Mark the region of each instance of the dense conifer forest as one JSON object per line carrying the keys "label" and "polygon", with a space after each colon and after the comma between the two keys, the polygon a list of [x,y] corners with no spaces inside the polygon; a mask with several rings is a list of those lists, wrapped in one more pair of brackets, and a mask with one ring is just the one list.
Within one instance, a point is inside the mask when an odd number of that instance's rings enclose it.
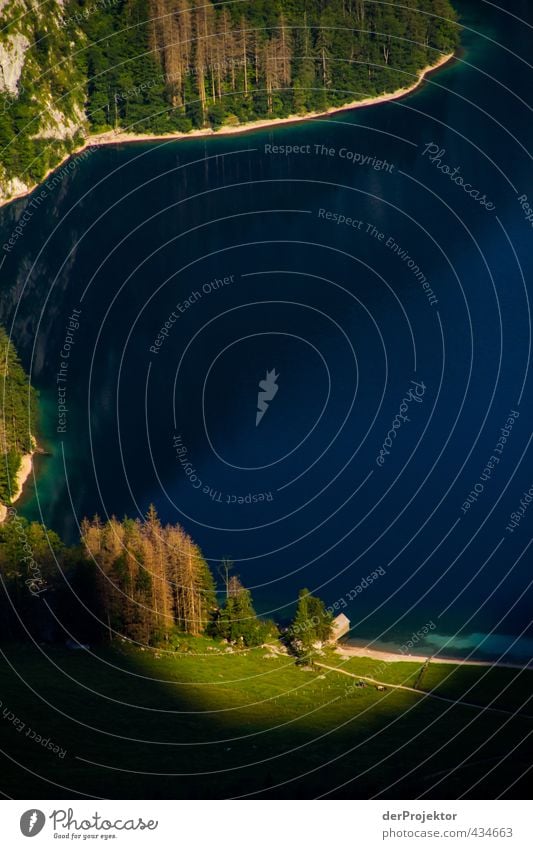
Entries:
{"label": "dense conifer forest", "polygon": [[88,557],[92,560],[97,581],[97,592],[111,633],[121,633],[140,643],[153,643],[167,638],[175,626],[181,631],[197,635],[205,631],[216,604],[215,585],[207,564],[198,548],[180,526],[162,526],[155,511],[152,507],[144,523],[127,519],[121,523],[114,518],[103,524],[97,519],[83,524],[82,537]]}
{"label": "dense conifer forest", "polygon": [[[235,574],[229,574],[233,567],[226,562],[220,573],[223,581],[218,593],[213,575],[199,548],[180,525],[162,525],[153,505],[143,520],[111,518],[104,523],[97,517],[82,523],[82,536],[79,546],[66,547],[54,532],[13,512],[0,527],[0,578],[6,591],[0,595],[0,638],[25,639],[29,634],[33,639],[64,643],[74,640],[104,643],[125,640],[141,646],[161,646],[178,651],[183,649],[183,635],[205,636],[243,647],[251,647],[279,637],[278,627],[272,622],[257,616],[250,593]],[[317,633],[315,623],[310,623],[310,633]]]}
{"label": "dense conifer forest", "polygon": [[88,114],[93,128],[138,125],[156,131],[182,130],[233,123],[323,109],[408,85],[419,70],[436,59],[438,52],[449,53],[457,46],[458,30],[449,0],[420,0],[399,5],[349,0],[250,0],[232,5],[201,0],[134,0],[88,21],[84,31],[92,46],[88,48]]}
{"label": "dense conifer forest", "polygon": [[2,461],[0,467],[0,503],[8,504],[15,489],[15,477],[20,465],[22,456],[32,450],[32,435],[35,431],[35,423],[37,411],[37,397],[21,364],[15,349],[4,329],[0,326],[0,447]]}
{"label": "dense conifer forest", "polygon": [[0,90],[0,182],[16,176],[26,182],[36,181],[89,134],[113,129],[147,133],[162,133],[233,124],[321,110],[408,86],[420,70],[456,48],[460,36],[455,13],[448,0],[406,0],[402,3],[380,3],[369,0],[244,0],[235,4],[195,0],[68,0],[60,6],[56,0],[48,4],[46,17],[26,0],[8,0],[6,15],[13,18],[0,34],[0,43],[7,38],[25,38],[26,51],[20,78],[14,91]]}

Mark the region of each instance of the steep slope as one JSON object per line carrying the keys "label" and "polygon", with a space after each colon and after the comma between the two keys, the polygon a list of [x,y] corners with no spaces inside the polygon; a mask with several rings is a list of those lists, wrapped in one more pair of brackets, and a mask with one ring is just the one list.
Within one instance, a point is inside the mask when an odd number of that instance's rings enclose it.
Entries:
{"label": "steep slope", "polygon": [[55,0],[40,3],[36,0],[0,0],[0,201],[36,182],[68,152],[74,148],[86,131],[87,124],[84,111],[86,83],[83,59],[75,52],[81,49],[83,58],[85,37],[74,19],[67,14],[62,2]]}

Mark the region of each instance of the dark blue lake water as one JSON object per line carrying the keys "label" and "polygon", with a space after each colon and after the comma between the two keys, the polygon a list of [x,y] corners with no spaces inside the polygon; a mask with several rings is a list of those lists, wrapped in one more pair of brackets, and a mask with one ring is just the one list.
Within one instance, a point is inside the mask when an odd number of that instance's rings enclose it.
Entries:
{"label": "dark blue lake water", "polygon": [[[352,620],[352,637],[402,645],[417,631],[429,632],[418,648],[513,659],[531,656],[530,604],[532,507],[524,494],[532,487],[530,342],[531,227],[523,195],[532,205],[529,88],[525,62],[530,54],[530,28],[487,3],[463,4],[464,48],[459,60],[430,78],[421,90],[403,100],[307,122],[221,138],[108,147],[88,154],[47,195],[2,267],[2,315],[42,396],[42,440],[50,455],[37,459],[37,477],[21,504],[21,511],[75,541],[83,515],[141,515],[152,501],[165,521],[180,521],[202,548],[214,570],[222,557],[231,557],[260,610],[281,620],[289,615],[299,587],[307,586]],[[21,200],[0,212],[3,244],[28,203]],[[527,18],[527,3],[514,2],[511,13]],[[259,392],[264,392],[263,417],[256,423]]]}

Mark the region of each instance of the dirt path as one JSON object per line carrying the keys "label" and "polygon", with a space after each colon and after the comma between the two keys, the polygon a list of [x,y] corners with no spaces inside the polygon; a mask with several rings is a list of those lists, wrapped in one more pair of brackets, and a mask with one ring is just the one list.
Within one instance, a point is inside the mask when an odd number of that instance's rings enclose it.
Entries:
{"label": "dirt path", "polygon": [[419,690],[406,685],[393,684],[386,682],[377,680],[370,677],[349,672],[338,667],[333,667],[315,660],[315,665],[333,672],[336,672],[357,680],[362,680],[377,685],[383,686],[388,690],[392,689],[406,691],[426,698],[430,698],[454,705],[473,708],[478,710],[526,719],[533,720],[533,716],[498,708],[484,706],[458,699],[458,700],[441,696],[431,692]]}

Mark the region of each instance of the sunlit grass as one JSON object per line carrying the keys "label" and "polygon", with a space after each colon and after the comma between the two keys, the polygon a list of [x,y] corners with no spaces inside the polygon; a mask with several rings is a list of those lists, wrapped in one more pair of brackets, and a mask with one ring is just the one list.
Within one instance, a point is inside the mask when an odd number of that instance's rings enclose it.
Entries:
{"label": "sunlit grass", "polygon": [[[531,728],[531,722],[520,719],[505,725],[499,715],[488,716],[469,708],[455,707],[412,693],[390,690],[381,693],[375,686],[354,687],[355,679],[322,669],[301,669],[290,656],[273,657],[264,649],[229,654],[219,642],[188,639],[188,652],[142,651],[122,643],[91,655],[54,648],[4,647],[5,653],[26,684],[2,663],[0,698],[21,720],[68,751],[61,760],[28,739],[5,720],[0,723],[1,747],[12,757],[38,774],[75,792],[114,798],[213,798],[257,794],[310,798],[351,781],[338,795],[366,797],[380,792],[405,798],[427,786],[426,777],[452,768],[470,755],[476,760],[501,757],[517,744],[514,766],[521,760],[520,741]],[[1,770],[15,797],[58,798],[58,787],[29,774],[4,757]],[[419,664],[387,664],[360,658],[341,663],[346,670],[393,683],[411,682],[420,670]],[[472,781],[471,773],[462,769],[435,790],[434,798],[455,794],[462,781]],[[442,676],[455,675],[454,667],[433,667],[423,686],[445,686]],[[505,783],[505,768],[489,777],[495,786]],[[329,655],[323,660],[330,665],[342,659]]]}

